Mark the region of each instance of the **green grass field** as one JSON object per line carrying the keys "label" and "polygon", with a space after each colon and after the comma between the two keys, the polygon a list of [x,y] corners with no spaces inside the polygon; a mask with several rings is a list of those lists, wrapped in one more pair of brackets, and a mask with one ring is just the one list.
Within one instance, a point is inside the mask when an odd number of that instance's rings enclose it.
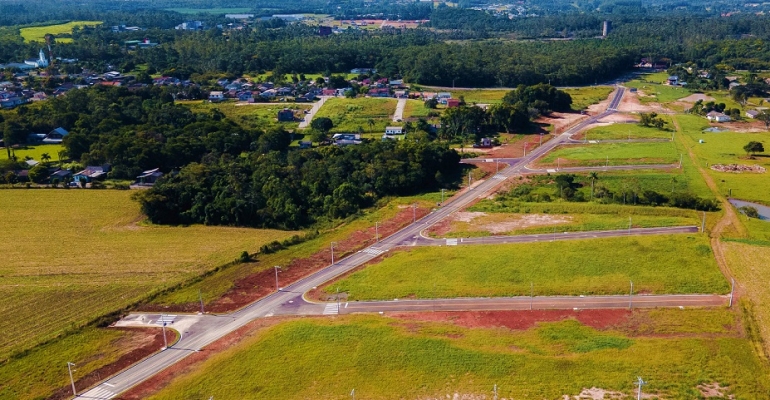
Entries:
{"label": "green grass field", "polygon": [[431,110],[425,106],[423,101],[419,100],[408,100],[404,108],[404,112],[403,114],[404,118],[423,118],[427,119],[428,115],[431,111],[436,112],[442,112],[438,109]]}
{"label": "green grass field", "polygon": [[[770,170],[770,157],[760,155],[754,159],[748,159],[743,147],[750,141],[764,142],[766,151],[770,151],[770,132],[756,133],[723,132],[713,133],[703,131],[708,125],[704,118],[690,115],[679,115],[675,116],[681,127],[684,141],[695,153],[699,164],[704,167],[715,164],[730,164],[759,165]],[[732,196],[744,200],[770,204],[770,179],[766,173],[761,174],[753,173],[731,173],[715,171],[707,168],[708,173],[713,177],[721,193],[726,195],[732,188]],[[705,143],[698,143],[701,139]]]}
{"label": "green grass field", "polygon": [[237,14],[248,13],[253,10],[250,8],[167,8],[166,11],[170,11],[175,12],[182,14],[209,14],[213,15],[220,14]]}
{"label": "green grass field", "polygon": [[[57,162],[59,159],[59,152],[65,149],[63,146],[58,144],[48,144],[42,145],[30,146],[26,148],[13,150],[13,152],[16,156],[18,160],[24,160],[27,156],[37,161],[41,161],[41,157],[43,153],[47,153],[51,158],[51,162]],[[7,152],[5,148],[0,148],[0,160],[4,160],[8,158]]]}
{"label": "green grass field", "polygon": [[296,115],[302,115],[301,110],[308,110],[313,106],[310,104],[286,103],[260,103],[240,105],[233,101],[218,103],[213,103],[205,101],[180,101],[176,103],[189,107],[193,112],[206,113],[216,109],[223,113],[228,118],[245,128],[250,129],[264,129],[275,126],[280,126],[292,130],[298,127],[300,121],[290,122],[277,122],[277,112],[285,108],[297,110]]}
{"label": "green grass field", "polygon": [[572,109],[577,110],[582,110],[593,104],[606,100],[610,94],[614,89],[608,86],[589,86],[591,87],[570,88],[564,90],[571,96],[573,101],[572,105]]}
{"label": "green grass field", "polygon": [[561,146],[540,159],[538,163],[542,165],[553,166],[588,166],[619,165],[664,164],[674,163],[679,161],[680,156],[675,143],[608,143],[604,144],[574,145]]}
{"label": "green grass field", "polygon": [[[722,383],[738,398],[762,398],[770,389],[766,366],[754,352],[750,341],[737,334],[735,316],[724,310],[663,310],[648,312],[635,312],[630,319],[646,320],[647,334],[623,330],[597,330],[573,320],[541,323],[528,330],[511,330],[504,328],[468,328],[444,322],[431,322],[375,316],[348,316],[331,319],[305,319],[286,322],[260,332],[222,353],[212,357],[190,373],[179,377],[151,399],[218,398],[346,399],[355,388],[356,398],[371,399],[415,398],[424,399],[448,398],[489,399],[496,384],[500,398],[533,399],[554,399],[578,395],[583,389],[596,387],[633,396],[636,376],[643,376],[646,381],[645,392],[658,394],[662,398],[690,399],[699,398],[698,384]],[[693,334],[693,327],[704,327]]]}
{"label": "green grass field", "polygon": [[293,232],[205,226],[175,227],[145,225],[137,203],[130,200],[130,191],[41,190],[4,190],[0,198],[0,217],[5,228],[0,236],[3,243],[9,244],[4,250],[0,274],[3,278],[0,287],[0,296],[6,299],[0,306],[0,359],[82,326],[100,316],[122,308],[146,297],[151,293],[181,282],[235,259],[245,250],[255,252],[266,242],[291,236]]}
{"label": "green grass field", "polygon": [[635,290],[644,293],[723,293],[728,290],[728,286],[716,265],[707,238],[701,235],[664,235],[658,236],[632,237],[524,244],[482,245],[455,247],[425,247],[396,252],[378,264],[369,266],[325,287],[328,292],[346,292],[350,300],[409,298],[476,297],[529,295],[532,283],[535,295],[622,294],[628,292],[629,281],[634,281]]}
{"label": "green grass field", "polygon": [[[20,34],[25,42],[45,42],[45,34],[51,34],[55,36],[66,34],[71,34],[75,27],[92,26],[101,25],[102,21],[73,21],[68,23],[62,24],[20,28]],[[63,43],[72,43],[72,38],[61,37],[63,38],[56,38],[56,42]]]}
{"label": "green grass field", "polygon": [[[386,126],[393,125],[392,118],[396,109],[397,100],[390,98],[359,98],[355,99],[339,98],[332,98],[326,102],[316,115],[316,117],[326,117],[331,119],[334,124],[333,133],[340,132],[355,132],[359,130],[381,134],[384,133]],[[374,125],[368,125],[370,120],[374,121]]]}
{"label": "green grass field", "polygon": [[[612,140],[635,139],[670,139],[672,136],[672,132],[661,130],[655,128],[639,126],[638,124],[628,123],[617,123],[614,124],[596,127],[591,129],[586,132],[576,136],[582,139],[593,140]],[[667,126],[671,128],[671,123]]]}

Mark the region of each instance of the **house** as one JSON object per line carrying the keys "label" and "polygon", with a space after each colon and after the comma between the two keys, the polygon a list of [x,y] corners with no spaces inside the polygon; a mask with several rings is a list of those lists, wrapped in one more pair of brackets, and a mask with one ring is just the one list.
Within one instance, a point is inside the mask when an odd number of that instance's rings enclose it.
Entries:
{"label": "house", "polygon": [[312,148],[312,142],[310,141],[300,141],[299,144],[299,148],[302,149],[308,149]]}
{"label": "house", "polygon": [[336,96],[337,91],[334,89],[323,89],[322,92],[322,96],[332,96],[330,97]]}
{"label": "house", "polygon": [[292,88],[288,87],[283,87],[276,89],[276,91],[277,95],[282,96],[287,96],[292,94],[293,90]]}
{"label": "house", "polygon": [[438,92],[436,96],[439,100],[444,100],[449,99],[452,97],[450,92]]}
{"label": "house", "polygon": [[371,74],[376,73],[376,69],[368,68],[355,68],[350,71],[351,74]]}
{"label": "house", "polygon": [[487,137],[481,139],[480,143],[476,144],[473,145],[474,148],[492,148],[493,144],[491,139]]}
{"label": "house", "polygon": [[88,166],[83,170],[73,175],[73,181],[80,183],[89,183],[94,180],[103,179],[109,171],[110,167],[109,165],[105,165],[101,166]]}
{"label": "house", "polygon": [[42,143],[49,144],[58,144],[62,143],[64,137],[70,132],[60,127],[50,131],[42,141]]}
{"label": "house", "polygon": [[460,106],[460,102],[459,99],[446,99],[446,103],[447,108],[455,108]]}
{"label": "house", "polygon": [[404,99],[408,98],[408,91],[406,90],[398,90],[394,92],[395,97],[400,99]]}
{"label": "house", "polygon": [[186,21],[181,24],[176,26],[175,29],[178,30],[203,30],[204,28],[204,23],[201,21]]}
{"label": "house", "polygon": [[402,79],[397,79],[399,80],[390,80],[389,83],[390,86],[394,86],[399,87],[403,86],[404,83]]}
{"label": "house", "polygon": [[277,91],[274,89],[269,89],[260,93],[260,97],[265,98],[272,98],[276,97]]}
{"label": "house", "polygon": [[20,97],[16,96],[11,96],[13,97],[8,97],[0,99],[0,108],[10,109],[19,105],[26,103],[26,100]]}
{"label": "house", "polygon": [[385,128],[385,134],[388,135],[399,135],[403,134],[403,127],[391,126],[389,126]]}
{"label": "house", "polygon": [[747,111],[746,112],[746,116],[753,119],[760,115],[760,111],[756,110],[749,110]]}
{"label": "house", "polygon": [[60,169],[51,174],[50,177],[50,182],[53,183],[58,182],[62,182],[64,181],[71,176],[72,176],[72,172],[68,170]]}
{"label": "house", "polygon": [[678,76],[674,76],[669,76],[667,79],[667,84],[670,85],[677,85],[679,84],[679,80]]}
{"label": "house", "polygon": [[295,118],[293,110],[287,109],[289,108],[283,108],[285,109],[279,111],[277,117],[279,122],[292,122],[296,119]]}
{"label": "house", "polygon": [[48,135],[41,133],[34,133],[32,134],[28,134],[27,137],[27,143],[30,144],[38,144],[43,143],[43,141],[46,137]]}
{"label": "house", "polygon": [[211,102],[218,102],[224,100],[224,93],[221,91],[211,91],[209,95],[208,100]]}
{"label": "house", "polygon": [[368,94],[371,97],[390,97],[390,90],[387,88],[373,88],[369,89]]}
{"label": "house", "polygon": [[714,111],[712,111],[707,114],[707,119],[711,122],[728,122],[732,119],[730,117],[722,113]]}
{"label": "house", "polygon": [[159,171],[159,167],[151,170],[143,171],[141,175],[137,176],[137,184],[145,186],[152,186],[159,179],[163,176],[163,173]]}
{"label": "house", "polygon": [[248,92],[242,92],[238,94],[238,100],[241,101],[246,101],[253,100],[253,96],[252,92],[250,92],[246,91]]}

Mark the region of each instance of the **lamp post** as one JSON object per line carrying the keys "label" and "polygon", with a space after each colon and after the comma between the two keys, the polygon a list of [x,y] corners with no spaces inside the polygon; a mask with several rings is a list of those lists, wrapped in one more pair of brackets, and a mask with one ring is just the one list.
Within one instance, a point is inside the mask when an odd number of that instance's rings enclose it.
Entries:
{"label": "lamp post", "polygon": [[378,230],[379,222],[375,222],[375,230],[376,242],[379,243],[379,237]]}
{"label": "lamp post", "polygon": [[443,206],[444,201],[445,189],[441,189],[441,203]]}
{"label": "lamp post", "polygon": [[412,206],[413,210],[413,223],[417,222],[416,221],[416,210],[417,204],[415,203],[414,202]]}
{"label": "lamp post", "polygon": [[165,328],[166,324],[165,317],[164,315],[161,315],[162,327],[162,333],[164,341],[164,346],[162,350],[164,350],[168,348],[168,347]]}
{"label": "lamp post", "polygon": [[274,266],[275,274],[275,285],[277,293],[279,290],[280,292],[279,286],[278,275],[278,271],[282,268],[279,266]]}
{"label": "lamp post", "polygon": [[72,367],[76,366],[75,365],[74,363],[68,362],[67,361],[67,365],[73,393],[73,396],[77,397],[77,393],[76,390],[72,373]]}
{"label": "lamp post", "polygon": [[334,249],[337,244],[337,242],[331,242],[330,248],[331,250],[331,265],[334,265]]}

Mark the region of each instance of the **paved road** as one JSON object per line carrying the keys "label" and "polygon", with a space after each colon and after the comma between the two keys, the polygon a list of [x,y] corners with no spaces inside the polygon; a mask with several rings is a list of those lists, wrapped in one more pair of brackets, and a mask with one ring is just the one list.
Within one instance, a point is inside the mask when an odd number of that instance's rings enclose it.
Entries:
{"label": "paved road", "polygon": [[[398,246],[409,239],[417,239],[423,229],[436,223],[496,189],[507,178],[523,171],[525,166],[570,138],[570,136],[599,119],[612,114],[622,99],[625,89],[619,86],[606,112],[589,118],[565,132],[558,137],[547,142],[496,175],[459,195],[442,207],[373,246],[346,258],[288,286],[281,291],[272,294],[236,312],[223,316],[205,316],[182,333],[182,338],[175,345],[144,360],[124,371],[108,379],[79,397],[97,399],[109,399],[145,380],[218,339],[223,337],[257,318],[283,313],[288,309],[301,313],[313,311],[323,308],[322,314],[337,314],[336,305],[309,304],[303,301],[302,294],[369,261],[382,253]],[[318,102],[313,108],[321,108]],[[312,117],[305,117],[308,122]]]}
{"label": "paved road", "polygon": [[526,243],[536,242],[572,240],[602,238],[651,235],[664,234],[674,234],[695,233],[699,232],[699,227],[695,226],[677,226],[675,227],[637,228],[599,231],[569,232],[558,232],[538,234],[522,235],[494,236],[463,238],[429,238],[421,234],[419,238],[408,241],[402,243],[402,245],[409,246],[447,246],[489,244]]}
{"label": "paved road", "polygon": [[306,114],[304,120],[299,123],[298,129],[306,129],[310,124],[312,120],[320,109],[324,104],[330,97],[326,96],[322,96],[319,101],[314,104],[310,110],[308,114]]}
{"label": "paved road", "polygon": [[394,114],[392,120],[394,122],[399,122],[403,120],[403,114],[405,107],[406,103],[406,99],[398,99],[397,106]]}
{"label": "paved road", "polygon": [[423,300],[406,300],[355,302],[346,302],[340,303],[339,314],[383,312],[428,311],[477,311],[500,310],[534,310],[571,309],[641,308],[693,306],[701,307],[708,306],[721,306],[727,303],[729,296],[711,295],[626,295],[622,296],[586,296],[530,297],[470,298]]}

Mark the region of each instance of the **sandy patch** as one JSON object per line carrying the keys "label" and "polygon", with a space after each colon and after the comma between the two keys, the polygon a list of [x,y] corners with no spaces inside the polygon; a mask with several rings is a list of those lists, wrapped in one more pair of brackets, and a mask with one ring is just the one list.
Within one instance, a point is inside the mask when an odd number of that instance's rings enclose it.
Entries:
{"label": "sandy patch", "polygon": [[518,229],[523,229],[531,227],[552,225],[572,222],[573,218],[569,216],[564,216],[544,214],[525,214],[513,220],[496,222],[490,222],[482,225],[481,227],[493,234],[499,234],[509,232]]}
{"label": "sandy patch", "polygon": [[641,90],[634,93],[628,91],[624,96],[617,110],[621,112],[638,113],[644,113],[655,112],[661,114],[671,113],[672,111],[656,103],[652,103],[642,104],[639,99],[639,97],[649,97]]}
{"label": "sandy patch", "polygon": [[620,392],[610,391],[599,388],[593,387],[589,389],[583,389],[578,395],[574,396],[564,395],[563,400],[592,400],[615,399],[622,399],[627,397],[626,395]]}
{"label": "sandy patch", "polygon": [[756,165],[747,165],[731,164],[727,165],[721,164],[715,164],[710,166],[710,169],[720,172],[739,173],[766,173],[766,168]]}
{"label": "sandy patch", "polygon": [[692,95],[682,98],[677,101],[681,102],[690,103],[694,103],[700,100],[704,102],[713,101],[715,101],[715,98],[709,96],[704,94],[692,94]]}
{"label": "sandy patch", "polygon": [[763,122],[755,120],[747,120],[742,122],[731,122],[715,124],[712,124],[712,126],[718,126],[729,130],[734,132],[743,133],[754,133],[767,132],[768,130],[765,126]]}
{"label": "sandy patch", "polygon": [[489,214],[487,214],[483,212],[456,212],[453,217],[455,221],[464,222],[468,223],[473,221],[474,219],[488,215]]}

